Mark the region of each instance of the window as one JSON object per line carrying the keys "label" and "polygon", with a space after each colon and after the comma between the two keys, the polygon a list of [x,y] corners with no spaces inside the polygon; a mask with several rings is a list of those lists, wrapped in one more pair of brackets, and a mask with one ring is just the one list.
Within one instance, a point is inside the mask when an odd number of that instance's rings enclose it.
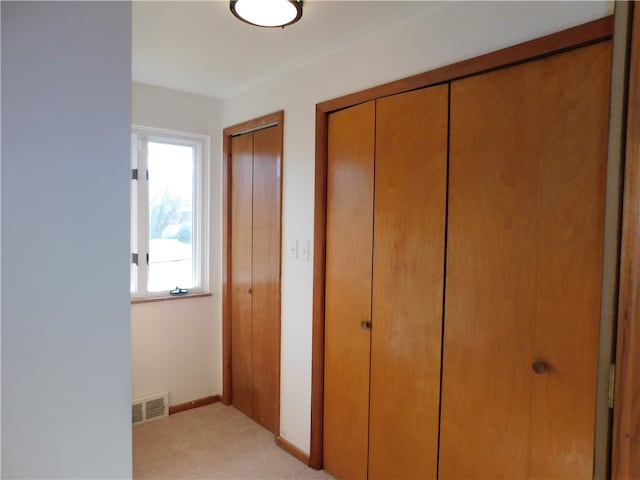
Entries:
{"label": "window", "polygon": [[131,291],[133,298],[157,297],[207,292],[208,288],[208,163],[209,137],[135,126],[132,131],[132,238]]}

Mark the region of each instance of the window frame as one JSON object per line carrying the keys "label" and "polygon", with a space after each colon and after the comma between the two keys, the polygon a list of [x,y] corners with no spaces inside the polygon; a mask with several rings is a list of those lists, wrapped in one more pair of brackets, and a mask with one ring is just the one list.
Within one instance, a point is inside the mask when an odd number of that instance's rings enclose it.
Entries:
{"label": "window frame", "polygon": [[[209,264],[210,242],[210,136],[133,124],[131,128],[131,264],[130,293],[132,301],[175,299],[210,294]],[[156,292],[148,291],[148,269],[147,257],[149,250],[149,195],[147,146],[149,141],[166,144],[190,146],[194,148],[194,163],[192,235],[194,277],[198,282],[197,286],[189,288],[187,294],[171,295],[167,290]],[[138,253],[137,267],[133,260],[133,253]],[[133,171],[137,169],[139,178],[134,178]]]}

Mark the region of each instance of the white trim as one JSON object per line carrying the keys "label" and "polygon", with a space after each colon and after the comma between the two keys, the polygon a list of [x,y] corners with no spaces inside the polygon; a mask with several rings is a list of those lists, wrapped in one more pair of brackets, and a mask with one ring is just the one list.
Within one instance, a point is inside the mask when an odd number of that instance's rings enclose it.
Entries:
{"label": "white trim", "polygon": [[134,133],[140,132],[149,136],[155,136],[153,135],[163,136],[182,137],[186,140],[199,140],[204,143],[206,142],[208,147],[210,141],[210,136],[174,130],[142,126],[143,125],[132,124],[131,128]]}
{"label": "white trim", "polygon": [[[136,199],[132,199],[132,214],[135,218],[148,217],[148,181],[146,177],[147,167],[147,145],[149,141],[169,144],[190,146],[194,148],[194,175],[193,206],[195,214],[192,218],[192,238],[194,274],[194,283],[199,283],[198,287],[189,288],[189,294],[210,294],[209,264],[210,214],[210,136],[137,125],[132,125],[132,142],[138,143],[132,146],[132,168],[138,168],[137,193]],[[152,292],[147,291],[147,271],[146,256],[149,250],[148,239],[148,221],[138,222],[132,221],[132,248],[137,233],[137,251],[139,258],[136,278],[135,288],[131,293],[132,300],[141,300],[149,298],[166,298],[168,291]],[[184,298],[179,296],[170,298]]]}

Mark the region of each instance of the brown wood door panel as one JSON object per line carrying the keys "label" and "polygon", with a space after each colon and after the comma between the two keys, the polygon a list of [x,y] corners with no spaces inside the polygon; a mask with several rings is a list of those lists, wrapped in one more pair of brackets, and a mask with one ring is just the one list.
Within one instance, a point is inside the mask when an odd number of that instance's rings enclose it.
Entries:
{"label": "brown wood door panel", "polygon": [[278,433],[280,334],[280,290],[279,283],[281,242],[280,241],[280,144],[282,127],[279,125],[254,132],[253,189],[253,306],[252,310],[253,320],[252,353],[253,418],[274,433]]}
{"label": "brown wood door panel", "polygon": [[617,329],[617,341],[612,468],[612,480],[626,480],[640,478],[640,385],[640,311],[640,100],[640,5],[634,2],[632,9],[632,15],[630,48],[629,85],[627,104],[625,179],[621,255],[619,306]]}
{"label": "brown wood door panel", "polygon": [[[549,352],[550,376],[533,376],[538,388],[534,388],[533,405],[537,414],[531,430],[533,450],[531,457],[530,476],[537,478],[592,478],[595,413],[601,302],[606,168],[607,163],[611,61],[611,41],[574,52],[576,68],[567,81],[576,85],[583,84],[568,102],[561,101],[561,108],[573,119],[565,129],[574,131],[565,135],[561,146],[548,148],[558,151],[542,164],[541,224],[545,226],[541,231],[538,265],[539,281],[535,346],[535,354],[543,358]],[[558,418],[565,427],[559,429]],[[578,97],[582,103],[574,105]],[[558,454],[565,456],[557,460]]]}
{"label": "brown wood door panel", "polygon": [[249,290],[252,286],[252,232],[253,228],[252,213],[253,157],[253,135],[232,137],[231,192],[231,272],[232,276],[231,291],[231,340],[232,360],[231,364],[232,376],[232,405],[248,415],[253,416],[252,381],[252,301]]}
{"label": "brown wood door panel", "polygon": [[371,320],[371,280],[372,260],[375,102],[370,102],[332,114],[329,119],[327,211],[325,326],[324,429],[324,467],[338,478],[363,479],[367,477],[367,454],[368,446],[370,329],[361,329],[360,322]]}
{"label": "brown wood door panel", "polygon": [[444,265],[448,123],[448,84],[383,98],[377,101],[376,124],[375,195],[372,320],[369,479],[421,479],[436,478],[437,464]]}
{"label": "brown wood door panel", "polygon": [[[592,476],[603,227],[611,42],[604,42],[539,60],[454,82],[451,93],[450,179],[440,453],[440,479],[505,478],[586,479]],[[549,366],[544,374],[535,374],[531,364],[538,359]]]}

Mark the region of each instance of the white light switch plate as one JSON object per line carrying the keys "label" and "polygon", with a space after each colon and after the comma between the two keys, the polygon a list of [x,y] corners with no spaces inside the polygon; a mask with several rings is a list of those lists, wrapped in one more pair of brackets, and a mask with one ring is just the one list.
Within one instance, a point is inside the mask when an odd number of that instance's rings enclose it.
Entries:
{"label": "white light switch plate", "polygon": [[303,241],[299,241],[299,256],[301,260],[309,260],[309,254],[310,242],[307,240],[301,240]]}
{"label": "white light switch plate", "polygon": [[294,240],[289,242],[288,249],[288,254],[289,258],[293,259],[297,259],[298,255],[297,240]]}

